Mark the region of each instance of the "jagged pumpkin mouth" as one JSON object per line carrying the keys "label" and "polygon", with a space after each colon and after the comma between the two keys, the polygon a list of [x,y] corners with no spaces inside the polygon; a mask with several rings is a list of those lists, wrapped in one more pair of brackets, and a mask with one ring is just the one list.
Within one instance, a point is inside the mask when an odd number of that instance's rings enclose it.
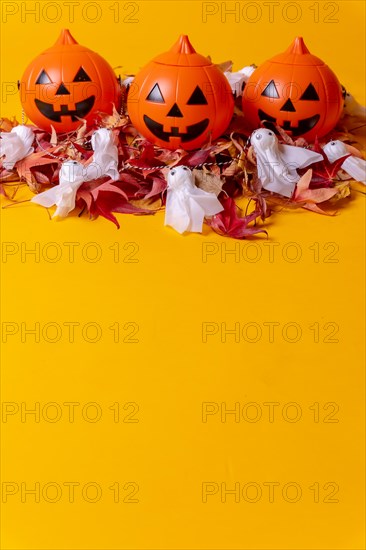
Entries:
{"label": "jagged pumpkin mouth", "polygon": [[73,122],[77,122],[78,118],[83,118],[90,112],[94,105],[95,101],[95,96],[93,95],[82,101],[75,103],[75,109],[73,110],[68,109],[67,105],[61,105],[60,111],[55,111],[54,105],[37,99],[34,100],[37,107],[41,114],[50,120],[57,122],[61,122],[61,117],[66,116],[70,116]]}
{"label": "jagged pumpkin mouth", "polygon": [[[291,132],[292,136],[296,137],[306,133],[313,129],[320,119],[320,115],[316,114],[311,117],[302,119],[299,120],[297,126],[292,126],[290,120],[284,120],[284,124],[279,126],[287,132]],[[258,115],[261,121],[266,122],[277,124],[277,119],[267,114],[263,110],[259,109],[258,111]]]}
{"label": "jagged pumpkin mouth", "polygon": [[176,137],[181,139],[182,143],[194,140],[202,134],[207,128],[209,124],[209,119],[206,118],[195,124],[187,126],[187,133],[180,132],[178,127],[171,126],[171,132],[164,131],[163,125],[157,122],[146,115],[144,115],[143,119],[147,127],[154,136],[162,141],[169,142],[170,138]]}

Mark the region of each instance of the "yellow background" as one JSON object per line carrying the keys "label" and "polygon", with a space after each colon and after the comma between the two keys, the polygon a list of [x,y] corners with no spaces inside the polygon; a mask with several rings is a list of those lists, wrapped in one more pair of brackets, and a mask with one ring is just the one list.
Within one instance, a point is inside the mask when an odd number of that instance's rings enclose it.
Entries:
{"label": "yellow background", "polygon": [[[217,236],[206,228],[203,235],[180,236],[163,225],[163,213],[150,217],[120,217],[121,231],[102,218],[92,222],[72,216],[62,222],[49,222],[46,210],[26,203],[2,211],[2,239],[11,255],[2,256],[2,321],[20,329],[3,344],[2,401],[30,407],[55,402],[63,410],[61,420],[53,423],[41,417],[39,424],[29,415],[23,423],[19,412],[2,418],[2,483],[13,482],[19,491],[2,504],[2,548],[7,549],[210,549],[364,549],[363,407],[364,397],[364,198],[359,185],[334,218],[302,211],[276,213],[268,222],[269,241],[259,238],[253,247]],[[138,2],[137,23],[122,21],[132,11],[127,2],[119,3],[120,21],[114,22],[117,2],[100,2],[101,20],[92,24],[79,16],[87,2],[79,1],[72,24],[63,2],[57,2],[63,17],[53,25],[41,15],[39,23],[21,11],[21,4],[10,3],[18,12],[1,19],[1,78],[9,91],[32,58],[55,41],[62,26],[68,26],[79,42],[101,53],[114,67],[121,65],[126,74],[135,72],[152,56],[168,48],[181,32],[188,34],[197,50],[220,62],[232,58],[235,70],[253,62],[259,63],[287,47],[295,35],[302,35],[311,51],[327,62],[358,101],[365,103],[365,2],[297,2],[302,16],[296,24],[285,21],[281,11],[288,2],[281,2],[272,24],[265,8],[255,25],[229,16],[222,22],[221,3],[210,3],[220,11],[203,23],[201,2]],[[254,409],[244,408],[253,401],[263,414],[257,422],[212,414],[202,421],[202,404],[209,402],[232,409],[236,403],[252,417]],[[37,504],[31,495],[21,502],[21,482],[29,486],[54,482],[64,489],[60,501],[52,503],[42,496]],[[43,327],[52,322],[63,328],[60,341],[50,344],[42,335],[38,344],[31,335],[21,342],[21,322],[30,327],[37,322]],[[264,331],[256,344],[230,335],[222,342],[221,322],[229,328],[254,322]],[[223,503],[219,486],[223,482],[228,489],[257,482],[264,493],[257,503],[229,495]],[[21,115],[17,94],[5,94],[2,87],[2,116]],[[82,498],[81,488],[90,481],[99,484],[103,496],[93,504]],[[296,482],[303,492],[298,502],[290,503],[281,495],[284,484]],[[99,342],[88,343],[80,329],[93,321],[103,330]],[[82,417],[81,407],[95,401],[103,414],[95,424]],[[289,321],[301,327],[301,339],[291,344],[281,334]],[[289,422],[281,414],[292,401],[303,414],[299,422]],[[326,343],[327,323],[339,325],[338,342]],[[138,324],[137,343],[122,342],[130,330],[125,323]],[[219,491],[202,502],[202,483],[210,482]],[[128,482],[138,483],[137,503],[122,502],[131,491]],[[122,407],[131,402],[140,406],[133,422],[122,422],[131,410]],[[78,402],[74,423],[68,422],[66,402]],[[332,489],[327,483],[338,484],[337,502],[323,502]],[[40,246],[40,257],[20,255],[22,248]],[[272,344],[264,323],[280,323]],[[73,503],[69,502],[66,482],[78,482]],[[68,338],[66,322],[77,322],[74,344]],[[202,341],[203,323],[220,331]],[[121,328],[120,343],[114,343],[111,327],[117,321]],[[278,402],[273,423],[268,421],[268,402]],[[279,483],[272,503],[268,497],[268,482]],[[119,483],[121,492],[118,504],[113,501],[112,484]],[[91,262],[92,242],[101,252],[100,261]],[[121,420],[114,423],[113,403],[120,403]],[[320,342],[314,342],[313,323],[320,323]],[[313,483],[320,485],[320,502],[314,502]],[[330,4],[339,8],[331,24],[324,19],[331,15]],[[69,242],[75,243],[75,262],[69,261]],[[314,421],[314,403],[320,403],[320,422]],[[239,247],[239,261],[224,252]],[[335,402],[340,410],[327,422],[323,422],[332,411]],[[49,261],[55,249],[62,253],[58,262]],[[203,250],[208,244],[214,253],[203,260]],[[297,262],[291,262],[295,248],[302,253]],[[314,23],[314,10],[319,7],[319,23]],[[126,261],[136,247],[135,262]],[[269,261],[269,247],[273,244],[274,259]]]}

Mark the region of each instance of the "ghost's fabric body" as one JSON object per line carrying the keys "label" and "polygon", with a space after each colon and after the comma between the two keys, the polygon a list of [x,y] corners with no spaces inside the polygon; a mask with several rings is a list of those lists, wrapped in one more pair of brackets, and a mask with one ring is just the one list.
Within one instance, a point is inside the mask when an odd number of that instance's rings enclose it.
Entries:
{"label": "ghost's fabric body", "polygon": [[[357,181],[364,183],[366,186],[366,161],[360,158],[354,156],[350,156],[346,158],[342,165],[342,169],[350,176]],[[334,140],[326,144],[323,149],[329,161],[332,163],[341,158],[349,154],[347,148],[344,143],[338,140]]]}
{"label": "ghost's fabric body", "polygon": [[178,166],[170,170],[167,179],[168,184],[165,214],[165,225],[172,226],[178,233],[191,232],[202,232],[203,222],[205,216],[213,216],[224,209],[214,193],[210,193],[196,187],[194,183],[194,176],[189,168],[182,166]]}
{"label": "ghost's fabric body", "polygon": [[53,217],[66,217],[75,207],[76,195],[77,191],[83,182],[89,181],[100,178],[103,176],[108,176],[113,180],[118,180],[119,176],[118,169],[118,151],[114,141],[112,132],[107,129],[103,128],[94,132],[91,139],[92,148],[94,152],[92,161],[89,165],[85,166],[78,162],[74,161],[66,161],[62,163],[59,175],[59,184],[52,188],[33,197],[32,202],[36,203],[48,208],[54,205],[58,206],[57,207]]}
{"label": "ghost's fabric body", "polygon": [[57,207],[55,212],[52,217],[66,217],[75,207],[76,194],[78,189],[84,181],[84,168],[82,164],[75,161],[66,161],[62,163],[59,175],[59,184],[52,188],[33,197],[30,201],[48,208],[56,204]]}
{"label": "ghost's fabric body", "polygon": [[92,161],[86,168],[85,181],[89,181],[95,179],[105,176],[108,176],[115,181],[119,179],[118,166],[118,149],[114,142],[114,138],[112,132],[104,127],[94,132],[91,138],[91,144],[94,152]]}
{"label": "ghost's fabric body", "polygon": [[344,106],[344,114],[351,116],[354,116],[365,119],[366,117],[366,107],[358,103],[354,97],[349,93],[345,91]]}
{"label": "ghost's fabric body", "polygon": [[230,86],[235,97],[242,96],[245,85],[249,78],[256,68],[255,65],[246,66],[246,67],[236,72],[232,72],[228,71],[224,72],[224,74],[229,82]]}
{"label": "ghost's fabric body", "polygon": [[122,82],[122,86],[128,91],[134,79],[134,77],[132,76],[127,76]]}
{"label": "ghost's fabric body", "polygon": [[250,140],[256,155],[258,176],[263,188],[269,191],[275,192],[286,197],[291,197],[300,178],[297,169],[304,168],[312,164],[323,160],[322,155],[306,149],[279,143],[277,138],[272,130],[264,129],[256,129],[251,135]]}
{"label": "ghost's fabric body", "polygon": [[24,125],[17,125],[9,132],[0,132],[0,158],[4,156],[3,165],[7,170],[12,170],[16,162],[23,159],[34,151],[32,144],[34,140],[34,133],[32,129]]}

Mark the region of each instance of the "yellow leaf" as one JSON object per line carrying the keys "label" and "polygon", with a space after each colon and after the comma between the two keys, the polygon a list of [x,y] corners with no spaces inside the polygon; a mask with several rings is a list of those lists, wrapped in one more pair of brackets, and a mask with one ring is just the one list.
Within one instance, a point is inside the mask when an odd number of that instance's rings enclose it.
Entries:
{"label": "yellow leaf", "polygon": [[350,194],[350,190],[349,181],[336,185],[336,189],[338,190],[337,194],[332,197],[331,202],[335,202],[344,198],[348,197]]}

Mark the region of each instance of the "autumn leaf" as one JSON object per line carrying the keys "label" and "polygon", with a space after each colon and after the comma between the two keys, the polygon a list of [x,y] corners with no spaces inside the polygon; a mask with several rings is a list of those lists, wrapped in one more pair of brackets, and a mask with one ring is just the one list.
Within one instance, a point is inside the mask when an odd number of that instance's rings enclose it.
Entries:
{"label": "autumn leaf", "polygon": [[58,139],[57,134],[54,127],[51,124],[51,133],[50,144],[54,147],[56,147],[58,142]]}
{"label": "autumn leaf", "polygon": [[302,207],[321,214],[328,214],[317,205],[320,203],[324,203],[333,197],[338,193],[338,189],[335,187],[325,187],[313,189],[310,186],[312,179],[312,169],[309,169],[300,179],[295,189],[293,196],[291,200],[296,203],[301,203]]}
{"label": "autumn leaf", "polygon": [[210,219],[206,219],[206,223],[217,233],[221,235],[237,239],[242,239],[260,233],[265,233],[267,236],[267,231],[255,227],[248,227],[249,224],[254,221],[260,216],[260,212],[256,210],[244,217],[239,217],[237,213],[238,208],[235,202],[232,198],[228,197],[221,201],[224,207],[223,211],[217,214]]}
{"label": "autumn leaf", "polygon": [[[38,192],[41,190],[42,184],[51,182],[53,175],[58,168],[58,160],[49,156],[48,152],[40,151],[32,154],[19,161],[14,165],[21,181],[25,181],[33,192]],[[51,173],[47,167],[48,165],[52,166]],[[42,174],[46,175],[46,180],[39,175]],[[38,181],[39,178],[43,181]]]}
{"label": "autumn leaf", "polygon": [[[113,112],[111,116],[105,113],[100,113],[99,115],[101,120],[102,126],[108,128],[108,129],[121,128],[125,126],[130,125],[130,121],[128,117],[124,115],[119,113],[113,104]],[[137,134],[137,130],[133,133]]]}
{"label": "autumn leaf", "polygon": [[154,146],[150,143],[146,141],[140,151],[139,158],[132,158],[128,160],[129,165],[142,169],[142,175],[146,178],[150,174],[154,172],[161,167],[161,162],[155,158],[155,151]]}
{"label": "autumn leaf", "polygon": [[224,176],[228,177],[233,176],[239,172],[241,171],[241,169],[236,161],[234,159],[222,172],[222,176]]}
{"label": "autumn leaf", "polygon": [[87,160],[91,159],[93,155],[93,150],[91,149],[86,149],[75,141],[73,142],[73,146],[81,155],[82,159]]}
{"label": "autumn leaf", "polygon": [[324,151],[320,146],[317,137],[314,143],[313,150],[323,156],[323,161],[317,162],[312,165],[312,179],[309,185],[310,189],[314,189],[326,187],[333,187],[336,181],[338,181],[337,174],[341,167],[344,161],[350,156],[349,154],[344,156],[332,163],[328,159]]}
{"label": "autumn leaf", "polygon": [[205,163],[210,155],[210,148],[204,148],[206,149],[201,149],[188,154],[183,157],[178,164],[179,165],[183,165],[191,167],[196,167],[201,164]]}
{"label": "autumn leaf", "polygon": [[154,177],[153,178],[153,182],[151,190],[145,195],[145,199],[150,199],[157,196],[157,195],[161,195],[165,191],[167,187],[167,183],[165,179]]}
{"label": "autumn leaf", "polygon": [[337,192],[330,200],[331,203],[336,202],[340,200],[348,197],[351,193],[350,189],[350,185],[348,181],[344,182],[343,182],[336,185],[335,188]]}
{"label": "autumn leaf", "polygon": [[82,121],[82,125],[78,128],[75,142],[81,141],[84,137],[86,133],[87,129],[87,122],[85,119],[81,119]]}
{"label": "autumn leaf", "polygon": [[101,216],[114,223],[119,228],[119,222],[113,213],[117,212],[131,214],[155,214],[154,210],[149,209],[136,205],[130,203],[127,195],[123,189],[119,186],[119,182],[115,182],[109,179],[105,180],[101,179],[83,183],[77,191],[76,200],[76,204],[83,209],[86,209],[93,218]]}
{"label": "autumn leaf", "polygon": [[8,197],[8,196],[5,190],[5,188],[3,184],[1,182],[0,185],[0,195],[2,195],[6,197],[7,199]]}
{"label": "autumn leaf", "polygon": [[203,190],[207,192],[214,193],[217,197],[221,193],[224,182],[220,177],[209,172],[201,169],[194,169],[192,172],[194,176],[196,186]]}
{"label": "autumn leaf", "polygon": [[3,132],[9,132],[11,131],[13,127],[17,126],[18,124],[17,120],[13,117],[13,120],[11,120],[7,118],[0,118],[0,131]]}
{"label": "autumn leaf", "polygon": [[[218,64],[216,64],[216,67],[220,69],[223,72],[232,71],[233,63],[231,60],[229,60]],[[208,57],[210,59],[211,59],[209,55]]]}

